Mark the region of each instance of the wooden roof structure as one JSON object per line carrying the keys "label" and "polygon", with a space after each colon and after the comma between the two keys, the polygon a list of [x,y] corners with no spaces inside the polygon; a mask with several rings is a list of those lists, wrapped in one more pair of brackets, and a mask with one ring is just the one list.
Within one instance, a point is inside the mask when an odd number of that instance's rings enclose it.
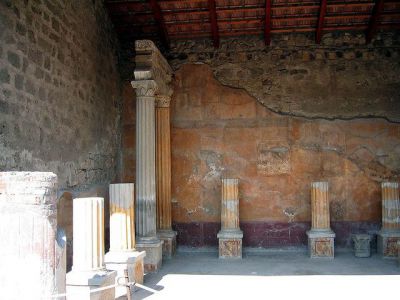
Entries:
{"label": "wooden roof structure", "polygon": [[209,38],[213,40],[214,46],[218,48],[220,38],[248,35],[263,35],[267,46],[271,41],[271,34],[280,33],[303,32],[315,32],[315,43],[320,43],[323,33],[334,31],[364,31],[366,35],[366,40],[368,44],[377,30],[387,30],[400,28],[400,0],[160,0],[104,0],[119,37],[123,40],[148,39],[162,42],[167,48],[171,40],[201,38]]}

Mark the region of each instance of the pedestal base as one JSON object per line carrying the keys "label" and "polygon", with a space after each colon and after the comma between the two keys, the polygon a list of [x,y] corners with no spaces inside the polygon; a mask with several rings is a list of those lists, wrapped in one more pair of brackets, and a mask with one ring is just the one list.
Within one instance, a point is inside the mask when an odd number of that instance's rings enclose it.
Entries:
{"label": "pedestal base", "polygon": [[398,265],[400,268],[400,241],[397,242],[398,256]]}
{"label": "pedestal base", "polygon": [[397,246],[397,242],[400,241],[400,232],[398,231],[380,231],[377,235],[377,241],[378,253],[382,255],[385,258],[397,258],[398,254]]}
{"label": "pedestal base", "polygon": [[240,230],[231,230],[233,231],[225,230],[221,230],[217,236],[219,240],[219,259],[242,259],[242,244],[243,232]]}
{"label": "pedestal base", "polygon": [[153,239],[155,240],[148,241],[144,241],[138,240],[136,244],[136,249],[139,251],[145,251],[146,255],[144,259],[144,271],[145,273],[152,272],[156,272],[161,268],[162,262],[162,247],[163,241],[162,241],[158,239]]}
{"label": "pedestal base", "polygon": [[97,271],[72,271],[66,274],[66,284],[67,300],[115,300],[115,288],[112,288],[93,293],[90,293],[90,291],[98,288],[109,286],[114,284],[117,272],[115,271],[101,270]]}
{"label": "pedestal base", "polygon": [[[128,251],[124,252],[110,251],[105,256],[105,263],[107,270],[117,271],[116,284],[119,277],[125,277],[125,270],[129,270],[128,271],[129,282],[136,282],[143,285],[144,269],[144,258],[146,254],[143,250],[142,252],[134,251]],[[116,295],[116,299],[117,298],[127,293],[126,287],[122,286],[117,286],[115,291]]]}
{"label": "pedestal base", "polygon": [[164,259],[171,259],[172,256],[175,255],[176,249],[176,238],[177,232],[172,230],[159,230],[158,232],[157,230],[157,235],[160,240],[163,241],[162,254],[162,255]]}
{"label": "pedestal base", "polygon": [[306,233],[308,237],[308,247],[310,258],[334,258],[334,242],[335,234],[332,230],[321,231],[315,230],[311,230]]}

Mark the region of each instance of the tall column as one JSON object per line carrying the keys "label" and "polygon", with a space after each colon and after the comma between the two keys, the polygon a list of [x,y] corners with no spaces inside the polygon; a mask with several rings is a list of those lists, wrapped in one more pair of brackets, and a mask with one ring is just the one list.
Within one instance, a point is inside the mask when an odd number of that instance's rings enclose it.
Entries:
{"label": "tall column", "polygon": [[384,182],[381,184],[382,192],[382,226],[381,230],[378,234],[378,252],[384,256],[388,258],[392,258],[397,256],[397,242],[400,241],[400,209],[399,190],[399,186],[397,182]]}
{"label": "tall column", "polygon": [[57,226],[57,208],[56,203],[57,177],[54,173],[40,172],[0,172],[0,271],[1,299],[47,299],[53,294],[63,292],[65,288],[65,282],[58,281],[57,276],[60,258],[56,256],[60,252],[56,242]]}
{"label": "tall column", "polygon": [[136,233],[137,239],[136,247],[137,249],[146,251],[145,264],[145,271],[149,272],[156,271],[161,267],[162,261],[162,246],[163,242],[157,237],[156,204],[156,176],[155,171],[156,155],[155,142],[156,144],[155,129],[155,99],[156,95],[172,95],[171,82],[173,73],[171,68],[168,63],[159,51],[153,42],[148,40],[137,40],[135,43],[135,49],[136,55],[135,59],[136,67],[134,72],[135,80],[131,83],[136,92],[136,185]]}
{"label": "tall column", "polygon": [[155,95],[156,85],[155,81],[149,80],[137,81],[132,82],[133,87],[136,88],[136,183],[137,187],[136,192],[136,224],[137,246],[138,250],[146,251],[146,256],[144,262],[144,267],[146,272],[152,272],[156,271],[161,267],[162,261],[162,241],[157,237],[156,226],[156,188],[155,165]]}
{"label": "tall column", "polygon": [[174,255],[176,248],[176,232],[172,230],[171,205],[171,159],[170,114],[170,103],[171,97],[158,95],[156,98],[156,178],[157,212],[157,235],[163,242],[163,258],[170,258]]}
{"label": "tall column", "polygon": [[104,264],[104,199],[99,197],[91,197],[89,198],[79,198],[73,199],[73,231],[74,235],[73,246],[73,260],[72,271],[68,273],[66,277],[67,285],[67,299],[115,299],[115,289],[110,289],[90,294],[90,290],[106,286],[114,283],[116,275],[116,271],[106,271]]}
{"label": "tall column", "polygon": [[[117,271],[117,277],[123,277],[126,269],[128,271],[129,281],[134,281],[141,284],[143,283],[144,267],[144,258],[147,253],[143,252],[135,251],[135,230],[134,197],[134,183],[122,183],[120,184],[110,184],[109,188],[110,200],[110,250],[105,256],[105,262],[107,270],[113,270]],[[119,285],[116,289],[116,298],[126,295],[126,288]]]}
{"label": "tall column", "polygon": [[242,258],[242,243],[243,233],[239,227],[239,179],[222,179],[221,206],[221,230],[217,236],[219,240],[219,258]]}
{"label": "tall column", "polygon": [[334,256],[334,242],[335,234],[330,228],[330,220],[328,189],[329,187],[328,182],[311,182],[311,215],[312,225],[311,230],[307,232],[308,238],[308,246],[311,259],[312,258],[322,257],[333,258]]}

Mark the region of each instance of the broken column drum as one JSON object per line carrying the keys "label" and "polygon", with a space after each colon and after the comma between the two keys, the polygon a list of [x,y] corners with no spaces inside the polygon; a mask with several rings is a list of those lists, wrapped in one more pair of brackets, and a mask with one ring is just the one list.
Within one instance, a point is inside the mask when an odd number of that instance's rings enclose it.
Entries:
{"label": "broken column drum", "polygon": [[239,227],[239,179],[222,179],[221,212],[221,229],[217,236],[219,240],[219,258],[242,258],[242,243],[243,233]]}
{"label": "broken column drum", "polygon": [[156,230],[156,178],[155,167],[156,163],[155,134],[155,99],[157,95],[165,95],[170,96],[172,93],[170,86],[172,75],[172,70],[153,42],[146,40],[137,40],[135,44],[136,56],[135,60],[136,66],[134,73],[135,79],[131,83],[136,93],[136,233],[137,239],[136,244],[136,248],[142,251],[146,251],[145,264],[145,272],[157,271],[161,266],[162,262],[162,246],[163,242],[158,238]]}
{"label": "broken column drum", "polygon": [[174,255],[176,248],[176,232],[172,230],[171,211],[171,162],[170,109],[171,96],[157,96],[156,99],[156,186],[157,208],[157,235],[163,242],[163,257],[169,259]]}
{"label": "broken column drum", "polygon": [[61,262],[63,252],[57,250],[63,246],[58,246],[56,242],[57,232],[57,177],[54,173],[42,172],[0,172],[0,239],[2,243],[0,249],[0,271],[1,299],[49,299],[51,295],[64,292],[65,286],[65,281],[58,281],[59,273],[65,273],[65,269],[60,271],[58,267],[63,268],[66,264]]}
{"label": "broken column drum", "polygon": [[73,199],[73,230],[74,234],[73,247],[73,262],[72,271],[68,273],[66,277],[67,287],[67,299],[101,299],[103,300],[115,298],[115,289],[109,289],[94,293],[90,293],[91,290],[102,287],[114,284],[116,273],[115,271],[109,271],[105,269],[104,260],[104,199],[99,197],[91,197],[89,198],[79,198]]}
{"label": "broken column drum", "polygon": [[334,258],[334,243],[335,233],[331,230],[330,225],[329,200],[328,193],[328,182],[311,182],[311,208],[312,226],[310,231],[307,230],[309,254],[311,258],[317,258],[319,257]]}
{"label": "broken column drum", "polygon": [[386,258],[393,258],[397,257],[397,242],[400,241],[400,209],[399,190],[399,186],[397,182],[384,182],[381,184],[382,190],[382,227],[380,231],[377,236],[378,240],[378,252]]}
{"label": "broken column drum", "polygon": [[[110,206],[110,250],[105,256],[105,262],[107,270],[116,270],[118,277],[125,276],[124,271],[128,270],[129,281],[143,284],[144,268],[144,258],[146,254],[144,251],[140,252],[135,250],[135,225],[134,202],[134,183],[122,183],[120,184],[109,184]],[[116,289],[116,298],[126,294],[126,288],[119,285]]]}

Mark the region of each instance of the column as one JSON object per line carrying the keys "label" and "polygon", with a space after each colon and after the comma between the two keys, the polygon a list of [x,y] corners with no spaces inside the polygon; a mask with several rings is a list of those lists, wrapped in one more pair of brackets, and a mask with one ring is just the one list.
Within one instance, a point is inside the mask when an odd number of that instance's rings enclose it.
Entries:
{"label": "column", "polygon": [[163,258],[170,258],[174,255],[176,248],[176,232],[172,230],[171,211],[171,153],[170,130],[170,103],[171,97],[158,95],[156,98],[156,184],[157,206],[157,235],[163,242]]}
{"label": "column", "polygon": [[136,192],[136,223],[137,249],[141,251],[146,251],[146,255],[144,263],[145,272],[152,272],[156,271],[161,267],[162,261],[162,243],[156,233],[156,188],[155,165],[155,91],[157,86],[154,80],[132,81],[132,85],[136,90],[136,183],[137,187]]}
{"label": "column", "polygon": [[104,199],[100,197],[91,197],[87,198],[73,198],[73,260],[72,271],[68,273],[66,278],[67,284],[67,299],[115,299],[115,289],[110,289],[94,293],[90,293],[91,290],[114,284],[116,273],[115,271],[106,271],[104,263]]}
{"label": "column", "polygon": [[329,186],[328,182],[311,182],[311,230],[307,232],[309,253],[311,258],[317,258],[321,257],[332,258],[334,257],[334,242],[335,234],[330,228],[329,198],[328,193]]}
{"label": "column", "polygon": [[397,256],[397,242],[400,241],[400,208],[399,191],[399,187],[397,182],[384,182],[381,184],[382,194],[382,226],[381,230],[378,234],[378,252],[386,258],[392,258]]}
{"label": "column", "polygon": [[57,177],[54,173],[40,172],[0,172],[0,238],[1,242],[0,253],[0,268],[1,298],[8,299],[48,299],[51,295],[63,292],[65,288],[65,283],[57,280],[58,267],[63,267],[58,263],[59,259],[56,240],[57,236],[57,200],[56,196],[57,190]]}
{"label": "column", "polygon": [[[135,230],[134,197],[134,183],[121,183],[119,184],[109,184],[110,214],[110,250],[105,256],[106,269],[117,271],[117,278],[125,275],[125,270],[128,270],[129,281],[134,281],[143,285],[144,267],[144,258],[146,254],[144,251],[140,252],[135,250]],[[126,295],[126,288],[119,285],[116,289],[116,298]]]}
{"label": "column", "polygon": [[221,204],[221,230],[217,236],[219,240],[219,258],[242,258],[242,243],[243,233],[239,227],[239,179],[222,179]]}

